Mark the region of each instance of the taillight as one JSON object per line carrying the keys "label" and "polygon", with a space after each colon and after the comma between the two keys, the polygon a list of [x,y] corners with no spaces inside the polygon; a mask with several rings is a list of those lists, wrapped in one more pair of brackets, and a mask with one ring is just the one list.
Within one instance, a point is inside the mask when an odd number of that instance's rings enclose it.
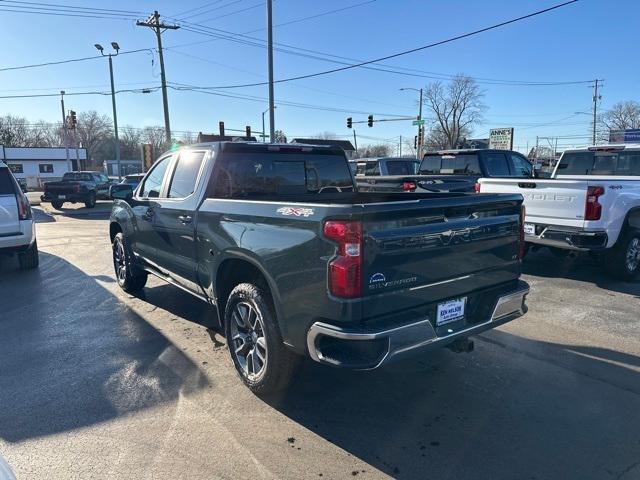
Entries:
{"label": "taillight", "polygon": [[480,193],[481,191],[481,183],[477,182],[474,186],[475,193]]}
{"label": "taillight", "polygon": [[525,205],[521,205],[520,216],[519,234],[518,257],[519,260],[523,260],[525,255],[525,238],[524,227],[526,215],[526,210]]}
{"label": "taillight", "polygon": [[403,181],[402,189],[403,191],[408,192],[414,191],[417,187],[416,183],[412,181],[405,181],[404,183]]}
{"label": "taillight", "polygon": [[332,295],[343,298],[352,298],[359,297],[362,292],[362,228],[360,222],[350,221],[331,220],[324,223],[324,235],[329,239],[336,242],[338,246],[337,256],[330,261],[328,266],[329,290]]}
{"label": "taillight", "polygon": [[604,195],[605,191],[604,187],[600,186],[588,186],[587,190],[587,194],[585,207],[585,211],[584,220],[598,220],[601,218],[602,210],[602,205],[598,201],[600,196]]}
{"label": "taillight", "polygon": [[18,210],[18,214],[19,220],[27,220],[31,218],[31,210],[30,205],[26,196],[21,192],[16,194],[16,199]]}

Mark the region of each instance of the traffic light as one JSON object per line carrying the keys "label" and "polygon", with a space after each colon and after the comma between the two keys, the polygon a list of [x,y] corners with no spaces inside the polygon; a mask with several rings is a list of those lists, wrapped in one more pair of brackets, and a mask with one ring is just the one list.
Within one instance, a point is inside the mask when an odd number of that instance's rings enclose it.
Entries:
{"label": "traffic light", "polygon": [[347,120],[347,128],[351,129],[352,127],[353,122],[352,121],[352,117],[348,117]]}
{"label": "traffic light", "polygon": [[219,135],[222,137],[226,136],[225,135],[225,130],[224,123],[225,122],[221,121],[219,123]]}
{"label": "traffic light", "polygon": [[418,135],[414,136],[414,148],[417,149],[418,143],[418,136],[416,136]]}
{"label": "traffic light", "polygon": [[245,129],[246,133],[246,137],[248,138],[251,137],[251,126],[246,126]]}
{"label": "traffic light", "polygon": [[77,121],[76,112],[72,110],[70,110],[67,119],[67,126],[70,130],[74,130],[76,129]]}
{"label": "traffic light", "polygon": [[373,115],[369,115],[368,118],[368,127],[372,127],[373,125],[374,120],[373,119]]}

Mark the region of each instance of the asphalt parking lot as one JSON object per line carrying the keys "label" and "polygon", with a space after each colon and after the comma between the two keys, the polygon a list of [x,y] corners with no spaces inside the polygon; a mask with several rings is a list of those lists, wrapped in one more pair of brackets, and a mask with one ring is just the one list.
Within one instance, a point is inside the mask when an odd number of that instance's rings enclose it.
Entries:
{"label": "asphalt parking lot", "polygon": [[213,312],[188,295],[153,278],[141,296],[133,297],[120,291],[113,279],[105,213],[37,211],[41,265],[37,271],[19,272],[15,259],[0,259],[0,452],[20,478],[149,478],[227,479],[248,478],[299,479],[315,478],[486,479],[640,479],[640,282],[628,284],[608,280],[590,258],[559,259],[545,252],[533,253],[525,263],[525,278],[532,286],[527,316],[478,337],[472,354],[455,354],[447,350],[370,373],[344,372],[305,362],[292,388],[267,402],[254,397],[237,379],[223,340],[206,328]]}

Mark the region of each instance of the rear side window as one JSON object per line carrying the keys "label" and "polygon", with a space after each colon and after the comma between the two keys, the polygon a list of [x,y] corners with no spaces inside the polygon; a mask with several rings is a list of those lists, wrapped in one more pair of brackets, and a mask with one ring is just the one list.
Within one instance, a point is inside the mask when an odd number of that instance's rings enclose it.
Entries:
{"label": "rear side window", "polygon": [[429,155],[425,156],[421,164],[420,169],[420,174],[447,175],[482,175],[480,168],[478,157],[476,154],[461,154],[457,155],[447,154],[442,155]]}
{"label": "rear side window", "polygon": [[416,172],[416,162],[408,161],[399,161],[387,161],[386,165],[387,169],[389,175],[414,175]]}
{"label": "rear side window", "polygon": [[188,151],[180,154],[169,189],[168,198],[186,198],[194,192],[197,179],[204,156],[204,152],[196,152]]}
{"label": "rear side window", "polygon": [[380,174],[380,169],[379,162],[377,161],[368,161],[365,165],[365,175],[370,176],[379,176]]}
{"label": "rear side window", "polygon": [[244,198],[279,195],[348,192],[353,191],[353,182],[349,166],[343,157],[330,155],[319,155],[263,153],[229,153],[222,156],[212,178],[214,196],[221,198]]}
{"label": "rear side window", "polygon": [[0,195],[15,195],[14,185],[8,168],[2,167],[0,170]]}
{"label": "rear side window", "polygon": [[520,155],[511,152],[510,156],[511,160],[512,174],[515,177],[531,177],[533,168],[530,162],[525,158]]}
{"label": "rear side window", "polygon": [[485,165],[487,173],[490,177],[506,177],[510,176],[510,172],[506,157],[503,153],[485,153]]}

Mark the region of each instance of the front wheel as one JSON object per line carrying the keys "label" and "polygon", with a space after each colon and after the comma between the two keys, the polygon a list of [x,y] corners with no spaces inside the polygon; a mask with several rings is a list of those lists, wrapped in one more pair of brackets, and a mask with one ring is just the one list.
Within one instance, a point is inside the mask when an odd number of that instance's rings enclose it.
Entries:
{"label": "front wheel", "polygon": [[127,247],[124,236],[120,231],[115,235],[112,246],[113,261],[116,278],[118,284],[126,293],[132,293],[140,290],[145,286],[147,279],[147,273],[136,267],[132,262],[132,258]]}
{"label": "front wheel", "polygon": [[64,202],[60,201],[52,201],[51,203],[53,207],[53,208],[58,209],[58,210],[62,208]]}
{"label": "front wheel", "polygon": [[89,196],[85,202],[85,207],[88,208],[94,208],[96,204],[96,196],[95,192],[91,192],[89,195]]}
{"label": "front wheel", "polygon": [[236,285],[227,301],[225,311],[225,331],[228,347],[236,370],[243,382],[256,395],[265,395],[285,388],[291,379],[297,362],[296,355],[284,346],[276,321],[276,317],[267,293],[258,286],[248,283]]}
{"label": "front wheel", "polygon": [[605,267],[609,274],[619,279],[626,281],[630,281],[634,279],[640,271],[640,231],[633,229],[629,229],[622,233],[617,243],[606,255]]}

